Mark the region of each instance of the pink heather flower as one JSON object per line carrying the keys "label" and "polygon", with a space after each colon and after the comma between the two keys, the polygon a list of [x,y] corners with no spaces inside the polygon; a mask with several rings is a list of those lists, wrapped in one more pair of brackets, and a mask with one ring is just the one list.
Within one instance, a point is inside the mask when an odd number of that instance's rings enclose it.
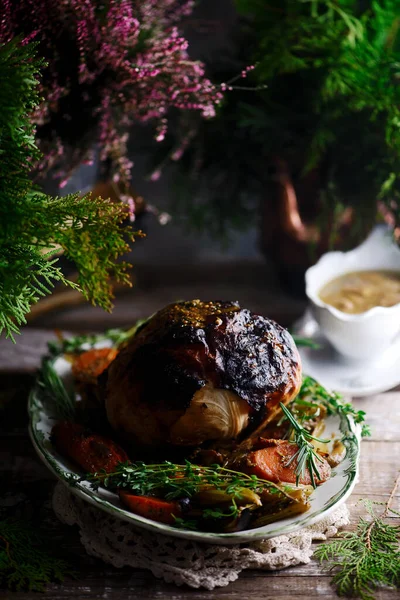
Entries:
{"label": "pink heather flower", "polygon": [[175,161],[179,161],[183,155],[184,151],[184,147],[181,146],[170,155],[171,160]]}
{"label": "pink heather flower", "polygon": [[57,186],[61,189],[62,189],[68,184],[69,178],[66,178],[64,179],[59,182],[59,186]]}
{"label": "pink heather flower", "polygon": [[162,173],[160,169],[154,170],[150,177],[150,180],[154,182],[160,179]]}
{"label": "pink heather flower", "polygon": [[[205,118],[213,117],[225,90],[230,89],[227,83],[216,88],[204,75],[205,69],[201,62],[191,60],[188,55],[188,42],[179,32],[176,24],[193,9],[193,0],[96,0],[1,0],[0,5],[0,43],[20,34],[25,41],[34,38],[39,42],[39,53],[44,56],[48,64],[43,73],[40,92],[44,100],[32,116],[39,127],[39,137],[43,131],[52,132],[51,137],[39,140],[45,155],[37,169],[44,172],[54,167],[61,180],[60,187],[64,186],[73,168],[88,157],[88,151],[97,144],[99,159],[111,166],[111,177],[125,191],[129,188],[132,164],[127,158],[128,131],[134,123],[153,121],[155,125],[157,142],[165,138],[168,123],[166,116],[170,108],[197,111]],[[58,131],[58,124],[67,120],[70,126]],[[162,171],[156,170],[151,177],[153,181],[159,178]],[[135,210],[131,200],[127,200],[130,212]],[[175,161],[184,148],[182,143],[182,150],[174,153]]]}
{"label": "pink heather flower", "polygon": [[122,194],[120,197],[121,201],[125,203],[128,207],[128,212],[130,221],[133,222],[135,221],[135,202],[134,198],[130,195]]}

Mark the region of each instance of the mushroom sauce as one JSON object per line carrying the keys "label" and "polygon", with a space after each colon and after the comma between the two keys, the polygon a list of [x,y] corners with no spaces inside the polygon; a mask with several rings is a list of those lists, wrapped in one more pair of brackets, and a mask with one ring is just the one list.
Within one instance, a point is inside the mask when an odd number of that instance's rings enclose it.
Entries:
{"label": "mushroom sauce", "polygon": [[318,295],[322,301],[334,307],[343,312],[351,314],[360,314],[376,306],[389,307],[400,303],[400,272],[387,270],[372,270],[370,271],[360,271],[347,273],[335,278],[324,285],[320,290]]}

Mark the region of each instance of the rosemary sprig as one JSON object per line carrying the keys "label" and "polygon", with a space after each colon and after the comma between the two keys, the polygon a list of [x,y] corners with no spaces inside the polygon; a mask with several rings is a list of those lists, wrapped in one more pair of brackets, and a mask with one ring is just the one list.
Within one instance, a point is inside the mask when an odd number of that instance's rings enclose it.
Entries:
{"label": "rosemary sprig", "polygon": [[315,475],[320,480],[320,474],[317,465],[316,460],[322,462],[322,459],[315,450],[310,440],[317,441],[321,443],[327,443],[331,440],[326,440],[318,438],[310,434],[303,426],[298,423],[288,408],[282,403],[280,403],[281,408],[291,425],[291,431],[289,435],[289,439],[298,446],[298,451],[291,457],[286,466],[289,466],[293,461],[297,459],[297,464],[295,472],[296,476],[296,485],[298,485],[300,477],[303,477],[307,468],[310,475],[312,486],[316,487]]}
{"label": "rosemary sprig", "polygon": [[55,370],[51,359],[44,359],[37,383],[38,388],[41,388],[41,399],[49,405],[49,409],[52,415],[60,419],[73,420],[76,414],[75,393],[67,390],[60,376]]}
{"label": "rosemary sprig", "polygon": [[396,526],[385,523],[385,519],[391,514],[400,516],[398,512],[390,507],[400,482],[400,471],[397,479],[381,514],[377,515],[374,509],[374,505],[379,503],[364,501],[370,520],[361,518],[355,532],[344,532],[339,535],[339,539],[319,546],[313,555],[322,562],[327,561],[330,570],[336,569],[332,582],[336,587],[338,595],[358,597],[362,600],[373,600],[375,590],[380,586],[400,587],[400,552],[399,548],[400,526]]}

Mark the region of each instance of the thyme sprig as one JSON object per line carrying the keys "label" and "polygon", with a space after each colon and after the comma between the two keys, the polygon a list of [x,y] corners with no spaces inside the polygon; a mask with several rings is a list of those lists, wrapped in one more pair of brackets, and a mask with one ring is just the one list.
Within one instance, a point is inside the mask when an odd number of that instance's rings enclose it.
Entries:
{"label": "thyme sprig", "polygon": [[211,486],[218,490],[223,490],[234,497],[240,495],[244,488],[254,491],[268,490],[269,492],[286,495],[291,490],[291,486],[280,486],[256,476],[236,471],[217,465],[209,467],[195,465],[187,461],[183,464],[177,464],[167,461],[156,464],[148,464],[141,462],[132,463],[128,462],[119,464],[115,471],[111,473],[101,472],[85,475],[83,480],[89,481],[93,488],[97,489],[100,485],[108,489],[115,490],[119,488],[130,490],[133,494],[144,495],[159,495],[168,500],[179,499],[185,497],[191,497],[206,487]]}
{"label": "thyme sprig", "polygon": [[399,544],[400,532],[400,526],[389,525],[385,520],[391,514],[400,516],[398,512],[391,508],[396,491],[400,483],[400,471],[382,513],[377,515],[373,505],[380,504],[364,500],[364,504],[371,519],[360,518],[356,531],[352,532],[343,532],[339,534],[339,539],[319,546],[313,555],[322,562],[327,561],[330,570],[336,569],[332,582],[336,587],[338,595],[358,597],[362,600],[373,600],[375,590],[380,586],[400,587],[400,548]]}
{"label": "thyme sprig", "polygon": [[310,434],[303,426],[298,423],[288,408],[282,403],[280,403],[281,408],[285,415],[289,421],[291,427],[291,431],[288,436],[291,442],[295,443],[298,447],[298,451],[291,457],[285,466],[289,466],[293,461],[297,459],[297,464],[295,472],[296,476],[296,485],[298,485],[300,478],[304,476],[306,469],[308,469],[310,476],[312,485],[315,489],[316,485],[315,476],[320,480],[320,475],[316,461],[322,462],[322,459],[315,450],[311,441],[316,441],[322,443],[329,443],[330,440],[326,440],[318,438]]}
{"label": "thyme sprig", "polygon": [[[195,465],[187,461],[183,464],[177,464],[167,461],[157,464],[146,464],[142,462],[131,463],[127,462],[119,464],[115,471],[111,473],[101,472],[93,474],[88,474],[82,477],[82,481],[89,481],[90,485],[95,489],[101,486],[116,492],[120,488],[128,490],[133,494],[143,496],[152,495],[169,501],[174,500],[192,499],[196,502],[202,503],[199,497],[203,494],[213,494],[214,501],[213,505],[202,507],[201,514],[202,519],[222,520],[238,518],[245,506],[255,508],[260,504],[256,501],[257,495],[267,490],[269,494],[276,494],[276,505],[283,502],[296,503],[298,499],[298,489],[289,485],[278,485],[253,475],[240,472],[218,465],[208,467]],[[175,518],[175,526],[192,529],[199,527],[185,519]]]}
{"label": "thyme sprig", "polygon": [[[335,414],[341,416],[352,416],[355,423],[361,424],[362,428],[361,434],[363,438],[371,435],[370,427],[365,422],[366,412],[361,410],[356,410],[351,403],[343,402],[342,395],[336,392],[332,392],[328,390],[310,376],[305,376],[300,390],[297,396],[293,401],[291,406],[300,405],[309,402],[315,405],[320,404],[326,407],[328,415]],[[313,419],[316,415],[314,414],[309,416]]]}

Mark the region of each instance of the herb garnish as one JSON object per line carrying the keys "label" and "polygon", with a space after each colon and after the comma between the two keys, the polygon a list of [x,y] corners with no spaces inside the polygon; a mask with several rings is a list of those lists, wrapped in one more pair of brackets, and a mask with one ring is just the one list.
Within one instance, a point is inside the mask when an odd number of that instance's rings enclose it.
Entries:
{"label": "herb garnish", "polygon": [[96,489],[101,485],[106,488],[113,490],[120,488],[130,490],[133,494],[144,495],[160,495],[167,500],[172,500],[187,497],[191,497],[203,489],[211,486],[218,490],[223,490],[234,497],[240,495],[244,488],[255,491],[261,491],[267,489],[271,493],[289,495],[279,486],[266,480],[261,479],[256,476],[236,471],[217,465],[209,467],[195,465],[187,461],[182,465],[165,461],[158,464],[147,464],[142,462],[130,463],[120,463],[113,473],[100,472],[85,475],[83,480],[90,482],[92,487]]}
{"label": "herb garnish", "polygon": [[[270,494],[276,494],[276,502],[274,506],[280,505],[282,501],[293,503],[301,501],[299,491],[295,488],[287,485],[281,486],[257,477],[216,465],[209,467],[195,465],[187,461],[181,465],[166,461],[158,464],[146,464],[142,462],[130,463],[121,463],[113,473],[101,472],[87,475],[81,480],[89,481],[94,490],[101,486],[115,491],[119,488],[129,490],[132,494],[144,496],[152,495],[167,500],[179,500],[185,498],[191,499],[201,507],[201,518],[208,519],[234,519],[238,517],[246,506],[254,509],[262,505],[258,495],[266,490]],[[175,527],[186,527],[187,520],[175,517]],[[192,522],[191,528],[195,527]],[[204,502],[206,496],[208,501]]]}
{"label": "herb garnish", "polygon": [[[362,429],[361,434],[363,438],[371,435],[370,428],[365,422],[365,411],[359,410],[357,411],[351,403],[343,403],[341,394],[329,391],[311,377],[305,376],[300,390],[297,396],[292,403],[292,405],[300,404],[309,401],[315,404],[319,403],[326,407],[328,415],[337,414],[340,416],[352,416],[356,424],[362,424]],[[315,415],[310,416],[312,419]]]}
{"label": "herb garnish", "polygon": [[301,477],[303,477],[307,468],[310,475],[312,486],[316,489],[316,483],[314,475],[320,480],[320,475],[316,461],[322,462],[322,459],[315,450],[311,440],[323,443],[329,443],[330,440],[323,440],[312,435],[302,426],[298,423],[288,408],[282,403],[280,403],[281,408],[291,425],[291,431],[288,435],[289,440],[298,445],[298,450],[285,465],[288,466],[297,458],[297,464],[295,472],[296,476],[296,485],[298,485]]}
{"label": "herb garnish", "polygon": [[321,344],[317,343],[313,339],[300,336],[299,336],[295,334],[291,334],[295,342],[296,346],[301,347],[308,347],[316,350],[321,348]]}
{"label": "herb garnish", "polygon": [[385,519],[391,514],[400,516],[398,512],[390,508],[400,481],[400,472],[398,477],[381,514],[377,515],[373,505],[382,504],[377,502],[363,501],[371,519],[360,518],[356,531],[339,533],[339,539],[319,546],[313,555],[321,561],[328,561],[329,569],[337,569],[332,581],[335,586],[339,595],[358,597],[364,600],[372,600],[374,591],[379,586],[400,587],[400,551],[399,546],[400,526],[395,526],[385,523]]}
{"label": "herb garnish", "polygon": [[[37,387],[41,389],[41,398],[44,403],[48,403],[52,415],[60,419],[73,420],[75,417],[75,393],[67,390],[61,378],[54,368],[53,363],[51,359],[44,359],[42,366],[37,382]],[[32,393],[36,393],[34,388]]]}
{"label": "herb garnish", "polygon": [[111,341],[114,347],[119,347],[133,337],[137,332],[151,317],[134,322],[136,323],[128,330],[117,328],[111,329],[99,334],[88,334],[67,338],[63,338],[60,333],[59,341],[52,341],[48,342],[48,346],[51,356],[57,356],[64,353],[69,354],[77,354],[89,349],[93,348],[96,344],[107,341]]}

